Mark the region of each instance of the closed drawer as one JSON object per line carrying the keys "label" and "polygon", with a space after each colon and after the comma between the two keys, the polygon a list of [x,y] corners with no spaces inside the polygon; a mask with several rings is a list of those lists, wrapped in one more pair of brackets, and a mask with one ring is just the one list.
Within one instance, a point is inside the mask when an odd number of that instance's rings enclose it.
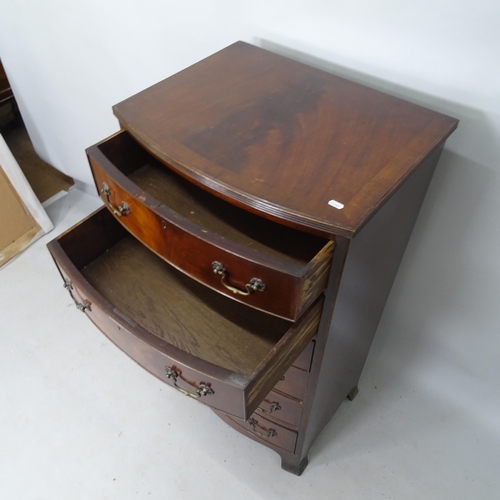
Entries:
{"label": "closed drawer", "polygon": [[301,369],[302,370],[309,371],[310,369],[312,358],[314,351],[315,343],[314,339],[304,350],[293,363],[293,366]]}
{"label": "closed drawer", "polygon": [[242,303],[286,319],[295,320],[310,306],[326,287],[334,245],[332,241],[298,231],[264,219],[227,203],[187,181],[156,160],[138,145],[127,132],[123,131],[87,151],[97,188],[108,207],[122,225],[161,257],[186,274],[216,291]]}
{"label": "closed drawer", "polygon": [[294,452],[298,435],[296,431],[286,428],[259,415],[253,414],[247,421],[243,421],[230,417],[228,417],[240,427],[248,432],[252,436],[262,440],[272,445],[290,452]]}
{"label": "closed drawer", "polygon": [[111,340],[147,370],[184,393],[210,406],[244,419],[250,416],[284,373],[316,334],[322,304],[319,300],[295,323],[260,312],[228,299],[182,274],[151,252],[125,230],[113,217],[107,209],[102,208],[49,244],[49,248],[60,270],[66,285],[79,307]]}
{"label": "closed drawer", "polygon": [[310,373],[292,366],[286,372],[276,384],[273,389],[300,400],[304,400]]}
{"label": "closed drawer", "polygon": [[264,399],[255,412],[255,415],[262,416],[272,421],[277,421],[289,426],[298,427],[301,419],[303,408],[303,402],[283,395],[275,391],[271,391]]}

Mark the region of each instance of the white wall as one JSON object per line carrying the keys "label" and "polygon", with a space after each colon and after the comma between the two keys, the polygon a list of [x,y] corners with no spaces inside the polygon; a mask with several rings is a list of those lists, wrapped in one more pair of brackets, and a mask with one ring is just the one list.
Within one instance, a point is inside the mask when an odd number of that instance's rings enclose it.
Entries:
{"label": "white wall", "polygon": [[91,179],[83,149],[117,130],[118,125],[111,112],[111,105],[240,39],[349,77],[459,118],[462,122],[448,142],[399,275],[369,361],[383,366],[386,384],[394,377],[414,375],[419,384],[441,397],[453,400],[458,410],[468,412],[500,440],[498,387],[500,380],[498,361],[500,325],[500,235],[498,219],[500,212],[500,2],[496,0],[422,0],[415,2],[396,0],[307,1],[285,0],[276,1],[194,0],[186,3],[156,0],[16,1],[4,2],[0,19],[0,52],[29,131],[41,156],[64,172],[90,185]]}

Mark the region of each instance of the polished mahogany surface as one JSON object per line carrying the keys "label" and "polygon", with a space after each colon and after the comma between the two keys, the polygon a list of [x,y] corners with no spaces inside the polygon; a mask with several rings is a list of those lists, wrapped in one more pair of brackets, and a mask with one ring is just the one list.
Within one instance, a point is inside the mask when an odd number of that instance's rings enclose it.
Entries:
{"label": "polished mahogany surface", "polygon": [[371,218],[426,156],[442,143],[456,127],[457,120],[241,42],[238,42],[117,105],[113,109],[122,126],[153,154],[182,175],[233,203],[288,225],[328,236],[336,234],[352,236]]}
{"label": "polished mahogany surface", "polygon": [[[310,447],[346,397],[352,399],[395,276],[444,143],[457,124],[456,120],[244,43],[239,42],[115,106],[123,130],[88,150],[96,185],[107,205],[49,245],[74,302],[105,334],[139,364],[180,391],[210,406],[229,426],[281,454],[283,469],[300,475],[307,464]],[[265,279],[266,289],[239,301],[227,299],[228,289],[211,268],[215,260],[226,268],[231,286],[245,286],[247,275]]]}
{"label": "polished mahogany surface", "polygon": [[103,207],[51,242],[48,247],[65,281],[65,285],[78,307],[119,347],[142,366],[172,386],[172,378],[165,375],[171,368],[177,373],[175,386],[191,393],[202,384],[210,386],[213,391],[209,396],[197,398],[201,402],[240,418],[247,419],[258,407],[280,379],[293,380],[293,372],[306,372],[291,365],[296,362],[301,365],[302,350],[311,351],[311,342],[317,333],[322,303],[321,298],[295,322],[286,321],[234,302],[189,278],[166,263],[130,234],[119,224],[108,209]]}
{"label": "polished mahogany surface", "polygon": [[[195,186],[147,154],[125,130],[86,150],[96,184],[103,200],[120,223],[145,245],[175,267],[201,283],[235,300],[286,319],[296,320],[326,288],[334,242],[284,226],[257,216],[228,203]],[[248,291],[247,284],[251,284],[252,279],[262,282],[262,289]],[[220,273],[214,273],[214,264],[224,267],[223,280]],[[117,207],[122,207],[125,202],[127,209],[120,212]]]}

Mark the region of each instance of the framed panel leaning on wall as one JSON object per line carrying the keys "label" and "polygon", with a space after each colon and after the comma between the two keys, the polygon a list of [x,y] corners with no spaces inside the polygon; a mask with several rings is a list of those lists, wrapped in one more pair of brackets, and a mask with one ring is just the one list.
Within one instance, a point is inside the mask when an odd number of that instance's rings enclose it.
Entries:
{"label": "framed panel leaning on wall", "polygon": [[0,134],[0,268],[21,252],[28,246],[42,236],[53,229],[53,225],[33,191],[12,153]]}

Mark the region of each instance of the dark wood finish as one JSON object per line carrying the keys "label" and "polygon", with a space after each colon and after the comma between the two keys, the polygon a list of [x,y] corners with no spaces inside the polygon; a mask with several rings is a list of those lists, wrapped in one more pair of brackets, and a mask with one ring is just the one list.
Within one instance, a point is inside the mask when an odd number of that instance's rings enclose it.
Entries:
{"label": "dark wood finish", "polygon": [[161,260],[132,237],[118,224],[107,210],[103,208],[50,244],[49,248],[64,276],[70,280],[80,303],[87,300],[91,308],[86,313],[113,341],[139,363],[165,381],[165,366],[173,367],[182,377],[184,389],[204,383],[212,387],[216,394],[200,398],[202,402],[243,418],[251,414],[274,385],[316,334],[319,322],[320,304],[316,305],[297,322],[293,324],[233,302],[190,279]]}
{"label": "dark wood finish", "polygon": [[70,177],[64,174],[40,158],[34,148],[26,128],[20,116],[16,115],[15,119],[2,131],[2,135],[39,201],[43,203],[62,191],[68,191],[74,184],[74,180]]}
{"label": "dark wood finish", "polygon": [[284,470],[298,470],[298,465],[307,459],[308,452],[317,437],[332,416],[358,382],[387,299],[429,183],[441,152],[439,147],[363,230],[354,240],[338,239],[331,270],[330,286],[326,294],[321,323],[316,343],[295,453],[285,454],[280,452]]}
{"label": "dark wood finish", "polygon": [[[280,425],[274,421],[271,421],[259,415],[254,414],[246,421],[239,420],[229,416],[224,418],[224,416],[218,413],[224,420],[241,432],[264,444],[270,444],[277,449],[281,449],[293,453],[297,439],[297,432]],[[253,421],[254,425],[249,424]]]}
{"label": "dark wood finish", "polygon": [[[274,451],[281,456],[282,462],[282,469],[296,475],[301,475],[308,464],[308,460],[307,456],[301,459],[293,452],[276,445],[278,444],[271,439],[265,440],[255,434],[252,428],[247,426],[244,426],[240,420],[234,419],[230,416],[217,410],[213,410],[217,415],[230,426],[245,436],[257,442],[266,446]],[[270,428],[274,428],[274,422],[270,424]],[[299,436],[297,433],[297,440]]]}
{"label": "dark wood finish", "polygon": [[279,392],[274,390],[269,393],[261,403],[253,415],[262,415],[269,420],[275,421],[281,425],[285,425],[289,427],[297,428],[300,424],[303,407],[303,402],[299,400],[284,395]]}
{"label": "dark wood finish", "polygon": [[357,386],[356,386],[348,393],[346,397],[349,401],[353,401],[359,393],[359,390]]}
{"label": "dark wood finish", "polygon": [[[200,398],[234,429],[279,453],[284,470],[300,475],[308,463],[308,450],[341,403],[355,392],[377,326],[433,171],[447,136],[456,128],[457,120],[239,42],[115,106],[114,111],[125,131],[87,150],[99,190],[105,181],[112,190],[108,204],[130,203],[131,215],[117,218],[133,237],[104,210],[49,245],[64,277],[71,280],[74,299],[91,307],[85,312],[116,344],[147,369],[164,380],[167,365],[179,372],[178,383],[185,391],[204,383],[216,392]],[[213,259],[223,262],[235,284],[243,287],[249,276],[264,277],[270,294],[255,294],[246,302],[229,301],[213,278],[209,264]],[[183,271],[184,275],[153,255],[153,251]],[[273,402],[280,404],[280,410],[268,413]],[[328,203],[332,199],[345,205],[335,208]]]}
{"label": "dark wood finish", "polygon": [[[114,111],[123,127],[130,131],[148,150],[194,182],[232,202],[294,227],[320,232],[328,236],[337,234],[352,236],[367,222],[417,167],[421,161],[455,129],[457,120],[244,43],[238,42],[115,106]],[[332,198],[345,205],[341,211],[327,204]]]}
{"label": "dark wood finish", "polygon": [[308,372],[292,366],[283,376],[281,380],[275,384],[275,388],[276,390],[293,397],[302,400],[304,399],[307,387],[309,376]]}
{"label": "dark wood finish", "polygon": [[[287,374],[301,371],[291,366],[294,361],[314,336],[318,329],[321,312],[322,299],[314,305],[298,321],[294,323],[287,335],[280,342],[275,349],[264,359],[256,370],[254,378],[249,384],[247,391],[247,396],[250,401],[257,401],[256,407],[273,387],[279,390],[280,384],[284,384],[291,378]],[[289,395],[296,397],[295,392],[300,392],[290,390]],[[279,344],[284,344],[286,339],[286,349]]]}
{"label": "dark wood finish", "polygon": [[293,364],[293,366],[298,368],[302,370],[309,371],[314,350],[315,344],[315,340],[313,340],[303,351],[297,358]]}
{"label": "dark wood finish", "polygon": [[[203,191],[166,169],[139,147],[125,131],[87,150],[97,188],[101,191],[104,183],[110,188],[111,195],[99,194],[107,204],[116,207],[126,201],[131,213],[116,217],[131,233],[168,262],[198,281],[233,299],[284,318],[295,320],[310,306],[326,287],[334,242],[302,233],[260,218],[228,204]],[[247,296],[233,293],[221,284],[221,276],[213,272],[212,265],[214,261],[220,262],[227,270],[231,285],[245,292],[245,285],[253,278],[260,278],[267,288]]]}
{"label": "dark wood finish", "polygon": [[7,101],[13,97],[13,93],[10,86],[7,76],[1,61],[0,62],[0,105]]}
{"label": "dark wood finish", "polygon": [[287,472],[300,476],[308,465],[308,458],[306,457],[297,463],[293,462],[286,461],[284,458],[282,461],[282,469]]}

